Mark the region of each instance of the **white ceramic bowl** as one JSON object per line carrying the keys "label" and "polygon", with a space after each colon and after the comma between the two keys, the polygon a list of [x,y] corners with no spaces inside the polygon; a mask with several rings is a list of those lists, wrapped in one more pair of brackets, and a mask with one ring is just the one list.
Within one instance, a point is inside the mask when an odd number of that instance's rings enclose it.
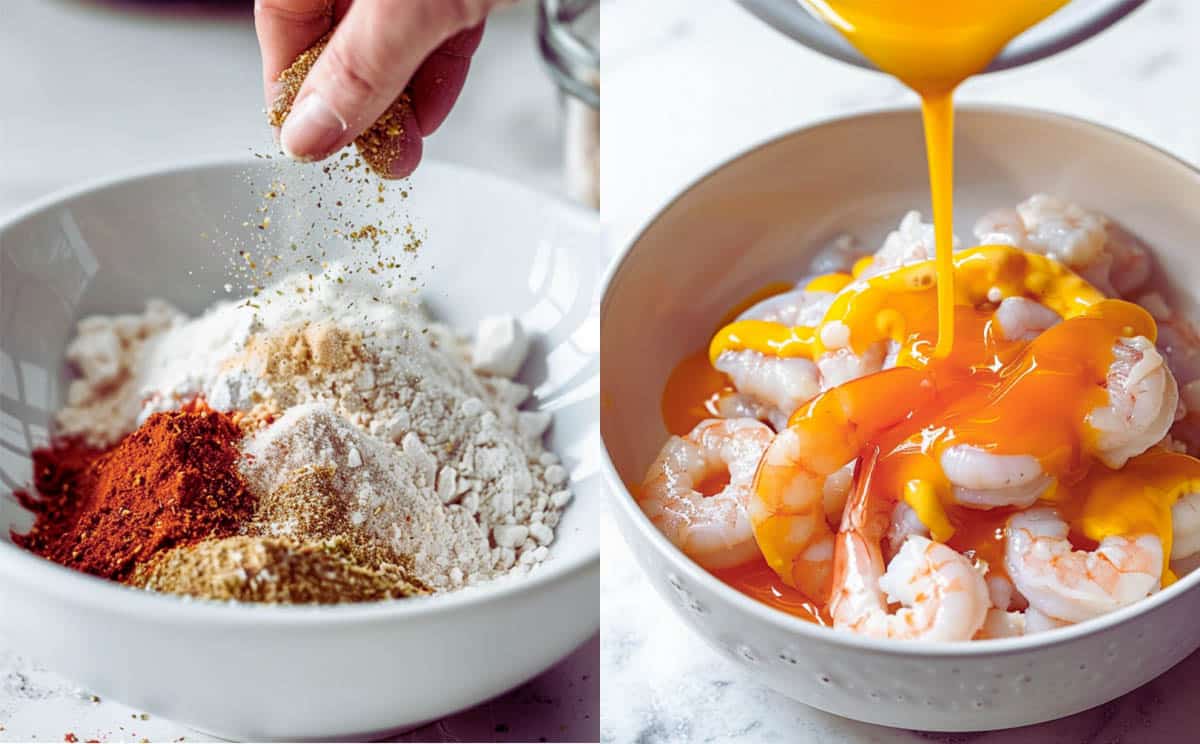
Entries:
{"label": "white ceramic bowl", "polygon": [[[249,159],[172,168],[113,180],[50,198],[0,223],[0,632],[8,643],[103,695],[228,738],[350,738],[410,727],[476,704],[538,674],[589,638],[598,628],[599,543],[596,526],[602,491],[598,469],[596,289],[603,259],[595,216],[491,176],[438,163],[422,164],[405,205],[416,227],[429,230],[413,272],[423,275],[423,295],[438,318],[468,330],[486,313],[517,312],[536,340],[521,379],[534,387],[537,406],[555,415],[547,443],[568,465],[576,498],[565,512],[549,560],[529,577],[424,599],[330,607],[270,607],[187,601],[128,588],[59,567],[11,545],[7,528],[26,529],[31,519],[9,494],[30,481],[30,448],[46,442],[48,421],[64,397],[63,351],[80,314],[139,310],[148,296],[161,296],[194,313],[224,293],[226,255],[217,255],[213,237],[245,234],[241,221],[253,219],[267,184],[285,165]],[[277,214],[270,234],[284,237],[290,230],[288,217]],[[335,179],[319,193],[327,200],[339,188]]]}
{"label": "white ceramic bowl", "polygon": [[[891,111],[836,120],[792,133],[740,155],[701,179],[656,215],[610,268],[601,307],[602,437],[607,454],[606,469],[618,523],[640,566],[659,593],[700,636],[762,682],[804,703],[857,720],[927,730],[973,730],[1009,727],[1061,717],[1110,700],[1154,678],[1200,646],[1200,572],[1192,574],[1143,602],[1084,624],[1024,638],[952,644],[878,641],[813,625],[759,603],[717,581],[668,542],[642,514],[625,485],[638,483],[667,435],[660,418],[660,396],[669,371],[684,355],[704,347],[726,309],[768,281],[800,276],[813,250],[846,228],[875,245],[908,208],[929,209],[921,124],[915,111]],[[966,109],[958,115],[956,211],[957,234],[968,237],[973,220],[986,208],[1013,204],[1038,190],[1057,193],[1114,216],[1156,249],[1159,280],[1180,291],[1199,286],[1200,174],[1166,154],[1126,136],[1083,121],[1022,109]]]}

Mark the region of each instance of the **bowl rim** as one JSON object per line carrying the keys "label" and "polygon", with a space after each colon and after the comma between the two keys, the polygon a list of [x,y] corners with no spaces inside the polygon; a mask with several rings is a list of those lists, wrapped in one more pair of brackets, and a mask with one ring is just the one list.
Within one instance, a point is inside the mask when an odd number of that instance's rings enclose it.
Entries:
{"label": "bowl rim", "polygon": [[[806,621],[754,599],[719,580],[677,548],[648,520],[612,462],[602,425],[600,466],[608,486],[609,502],[627,518],[637,534],[675,569],[725,604],[768,625],[795,634],[797,642],[813,642],[907,659],[934,657],[946,659],[988,657],[1020,654],[1066,644],[1097,634],[1152,611],[1200,585],[1200,570],[1193,570],[1168,587],[1134,603],[1087,621],[1027,636],[997,639],[945,642],[918,640],[899,641],[872,638]],[[908,119],[919,114],[919,109],[911,105],[878,107],[823,118],[742,148],[701,173],[637,224],[618,248],[601,281],[601,328],[613,284],[634,249],[667,212],[675,208],[698,188],[723,172],[728,166],[794,138],[868,119]],[[1120,145],[1137,147],[1145,156],[1200,182],[1200,168],[1132,134],[1079,117],[1031,107],[990,104],[957,104],[956,118],[968,118],[1001,116],[1080,129],[1109,138]],[[622,530],[631,550],[634,541]],[[639,570],[646,571],[639,561]]]}
{"label": "bowl rim", "polygon": [[[143,590],[70,569],[31,553],[5,540],[0,540],[0,580],[78,606],[89,606],[122,615],[136,615],[142,619],[213,625],[317,626],[350,625],[434,617],[548,588],[590,572],[599,573],[600,543],[598,535],[593,548],[576,556],[548,561],[526,576],[505,576],[463,589],[425,597],[328,605],[288,605],[196,599]],[[249,155],[222,155],[153,163],[86,180],[57,190],[0,216],[0,237],[24,221],[88,195],[135,182],[205,170],[238,169],[262,166],[267,160]],[[468,166],[430,158],[422,162],[422,170],[445,170],[457,177],[474,179],[498,189],[515,191],[540,202],[580,231],[594,234],[598,243],[603,243],[600,224],[594,212],[502,176]]]}

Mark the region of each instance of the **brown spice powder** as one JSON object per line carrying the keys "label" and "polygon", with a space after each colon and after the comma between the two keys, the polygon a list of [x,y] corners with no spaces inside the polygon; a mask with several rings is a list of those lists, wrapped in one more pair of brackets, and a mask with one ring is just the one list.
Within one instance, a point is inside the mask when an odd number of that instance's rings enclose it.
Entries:
{"label": "brown spice powder", "polygon": [[207,599],[273,603],[328,604],[403,598],[428,593],[427,588],[413,581],[404,568],[397,564],[382,564],[369,568],[357,564],[352,556],[353,550],[343,539],[304,543],[292,539],[258,536],[239,536],[205,541],[195,545],[169,551],[151,564],[140,566],[130,583],[149,589]]}
{"label": "brown spice powder", "polygon": [[[403,153],[405,145],[405,121],[415,121],[409,95],[405,90],[370,127],[355,139],[355,144],[363,159],[378,176],[391,179],[391,164]],[[296,97],[305,79],[331,38],[334,31],[330,31],[300,55],[279,76],[280,92],[268,110],[268,121],[272,126],[281,127],[290,113]]]}

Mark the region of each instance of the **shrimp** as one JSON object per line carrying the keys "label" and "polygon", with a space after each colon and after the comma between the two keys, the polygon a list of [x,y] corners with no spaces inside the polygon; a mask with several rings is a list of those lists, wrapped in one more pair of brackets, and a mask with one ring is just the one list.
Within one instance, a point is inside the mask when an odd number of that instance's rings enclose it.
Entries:
{"label": "shrimp", "polygon": [[[756,401],[762,406],[764,417],[781,428],[780,422],[821,392],[846,382],[878,371],[883,367],[886,344],[876,344],[859,356],[845,344],[820,355],[815,361],[799,357],[777,357],[750,350],[726,351],[717,356],[714,367],[729,377],[737,391]],[[834,297],[833,293],[793,290],[767,299],[755,305],[741,315],[738,320],[754,319],[794,326],[820,326]]]}
{"label": "shrimp", "polygon": [[[864,279],[882,274],[905,265],[929,260],[935,258],[935,238],[932,224],[922,222],[921,214],[915,210],[906,213],[895,230],[887,235],[881,248],[875,255],[872,264],[861,274],[860,279]],[[958,250],[960,246],[958,238],[954,237],[952,250]]]}
{"label": "shrimp", "polygon": [[1049,256],[1062,262],[1109,296],[1128,296],[1148,281],[1152,268],[1148,252],[1137,238],[1102,215],[1090,212],[1075,204],[1044,194],[1035,194],[1014,209],[995,210],[984,215],[974,226],[974,234],[981,244],[1004,244]]}
{"label": "shrimp", "polygon": [[1055,311],[1031,299],[1014,296],[1002,299],[994,314],[996,323],[1004,339],[1030,341],[1046,330],[1058,324],[1063,319]]}
{"label": "shrimp", "polygon": [[1092,409],[1086,420],[1096,431],[1096,456],[1108,467],[1119,470],[1130,457],[1141,453],[1164,438],[1175,420],[1179,394],[1174,377],[1153,344],[1144,337],[1122,338],[1113,346],[1114,358],[1105,380],[1110,404]]}
{"label": "shrimp", "polygon": [[933,391],[923,372],[909,368],[898,367],[831,389],[816,399],[774,438],[764,453],[752,486],[747,508],[757,544],[768,564],[789,585],[818,601],[829,595],[834,535],[825,516],[825,487],[829,478],[855,460],[870,438],[899,422],[932,397]]}
{"label": "shrimp", "polygon": [[[948,546],[918,535],[909,535],[884,572],[878,541],[851,529],[839,534],[835,562],[835,592],[830,608],[834,626],[874,637],[947,641],[970,640],[983,627],[990,604],[984,579],[971,561]],[[889,603],[898,603],[903,606],[894,613],[889,611]]]}
{"label": "shrimp", "polygon": [[[765,355],[752,350],[724,351],[714,362],[714,367],[729,377],[736,390],[760,407],[758,418],[765,418],[780,427],[791,413],[821,392],[820,372],[814,361],[803,358],[783,358]],[[770,297],[754,305],[739,316],[738,320],[752,319],[791,325],[820,325],[835,295],[827,292],[810,292],[797,289]]]}
{"label": "shrimp", "polygon": [[902,500],[897,500],[892,512],[889,528],[885,537],[884,548],[884,554],[889,560],[897,554],[900,548],[910,535],[929,537],[928,528],[921,522],[915,510]]}
{"label": "shrimp", "polygon": [[[671,437],[649,469],[640,494],[639,504],[650,520],[668,539],[699,564],[709,569],[733,567],[755,557],[758,548],[744,507],[759,459],[773,436],[770,427],[754,419],[710,419],[701,422],[685,437]],[[696,489],[699,483],[728,473],[729,483],[716,494],[707,497]]]}
{"label": "shrimp", "polygon": [[993,607],[987,611],[983,625],[973,638],[973,640],[983,640],[1014,637],[1026,635],[1026,615],[1022,612],[1009,611]]}
{"label": "shrimp", "polygon": [[1032,608],[1021,611],[1008,611],[993,607],[988,612],[983,626],[973,639],[981,640],[1014,637],[1032,634],[1071,624],[1051,618]]}
{"label": "shrimp", "polygon": [[830,292],[807,291],[799,288],[768,297],[755,304],[740,314],[736,320],[759,320],[793,326],[815,326],[821,324],[836,295]]}
{"label": "shrimp", "polygon": [[783,358],[765,355],[751,350],[739,350],[722,352],[713,364],[715,368],[729,377],[735,389],[742,395],[757,403],[765,417],[777,425],[786,422],[788,416],[821,392],[820,373],[813,360],[800,357]]}
{"label": "shrimp", "polygon": [[1015,586],[1028,601],[1031,608],[1060,623],[1081,622],[1138,601],[1159,588],[1163,564],[1163,550],[1156,535],[1111,536],[1104,538],[1094,552],[1074,550],[1068,538],[1068,525],[1053,508],[1036,508],[1012,515],[1006,526],[1005,566]]}
{"label": "shrimp", "polygon": [[1200,552],[1200,493],[1191,493],[1181,496],[1172,506],[1171,512],[1172,526],[1172,544],[1170,560],[1175,561],[1184,560],[1194,556]]}
{"label": "shrimp", "polygon": [[871,345],[859,356],[848,346],[825,352],[818,357],[816,365],[820,374],[821,389],[825,390],[835,387],[851,380],[873,374],[884,368],[887,345],[883,341]]}
{"label": "shrimp", "polygon": [[842,468],[829,475],[825,480],[823,487],[823,496],[824,508],[827,522],[832,525],[839,523],[843,514],[845,505],[853,486],[854,470],[856,461],[852,461]]}
{"label": "shrimp", "polygon": [[724,391],[717,396],[714,402],[713,412],[720,418],[728,419],[743,418],[751,418],[767,422],[776,429],[786,426],[787,417],[774,408],[763,405],[756,398],[744,393],[733,391]]}
{"label": "shrimp", "polygon": [[1006,245],[1028,250],[1029,246],[1026,240],[1025,226],[1016,210],[1008,208],[1001,208],[985,213],[974,225],[973,232],[979,245]]}
{"label": "shrimp", "polygon": [[951,484],[952,497],[956,503],[970,508],[983,509],[1012,506],[1024,508],[1032,505],[1053,482],[1053,478],[1044,472],[1038,460],[1030,455],[1004,455],[994,454],[972,445],[962,444],[948,447],[940,457],[941,468]]}
{"label": "shrimp", "polygon": [[1111,257],[1109,276],[1111,286],[1120,297],[1128,297],[1144,285],[1149,280],[1152,268],[1149,252],[1141,241],[1121,226],[1110,221],[1106,225],[1106,249]]}
{"label": "shrimp", "polygon": [[864,252],[861,248],[857,239],[852,235],[843,233],[836,236],[817,251],[810,266],[810,270],[815,274],[842,273],[850,273],[855,262],[863,256]]}
{"label": "shrimp", "polygon": [[[828,606],[834,627],[874,637],[937,640],[970,640],[983,626],[990,603],[982,573],[964,556],[945,545],[911,533],[885,568],[880,544],[890,525],[894,503],[871,493],[871,477],[880,452],[877,447],[860,460],[855,491],[848,504],[836,540],[833,581],[836,588]],[[893,614],[889,604],[903,605]]]}
{"label": "shrimp", "polygon": [[989,571],[985,578],[992,606],[998,609],[1006,610],[1022,609],[1027,604],[1014,587],[1010,579],[1001,574],[994,573]]}

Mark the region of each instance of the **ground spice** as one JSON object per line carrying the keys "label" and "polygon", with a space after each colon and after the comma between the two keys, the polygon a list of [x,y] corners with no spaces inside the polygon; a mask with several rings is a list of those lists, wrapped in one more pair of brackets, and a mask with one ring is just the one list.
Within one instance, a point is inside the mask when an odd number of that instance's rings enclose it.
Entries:
{"label": "ground spice", "polygon": [[[370,127],[355,139],[355,144],[363,159],[378,176],[391,179],[391,165],[403,152],[406,142],[405,123],[415,121],[409,94],[405,90]],[[330,31],[300,55],[279,75],[280,92],[268,110],[268,121],[272,126],[280,127],[290,113],[296,96],[309,72],[326,46],[334,32]]]}
{"label": "ground spice", "polygon": [[121,580],[129,576],[138,562],[147,561],[162,551],[210,537],[233,535],[254,512],[255,500],[237,470],[241,432],[230,416],[208,410],[201,405],[180,411],[152,414],[144,424],[103,454],[71,443],[34,452],[34,477],[39,499],[27,492],[17,494],[25,506],[35,512],[36,522],[27,534],[12,534],[14,542],[59,564],[102,577]]}
{"label": "ground spice", "polygon": [[147,589],[210,599],[278,603],[327,604],[395,599],[428,593],[428,588],[413,580],[404,566],[396,563],[377,563],[373,566],[360,565],[359,549],[345,538],[305,543],[288,538],[257,536],[241,536],[203,541],[196,545],[170,550],[151,563],[139,565],[130,583]]}

